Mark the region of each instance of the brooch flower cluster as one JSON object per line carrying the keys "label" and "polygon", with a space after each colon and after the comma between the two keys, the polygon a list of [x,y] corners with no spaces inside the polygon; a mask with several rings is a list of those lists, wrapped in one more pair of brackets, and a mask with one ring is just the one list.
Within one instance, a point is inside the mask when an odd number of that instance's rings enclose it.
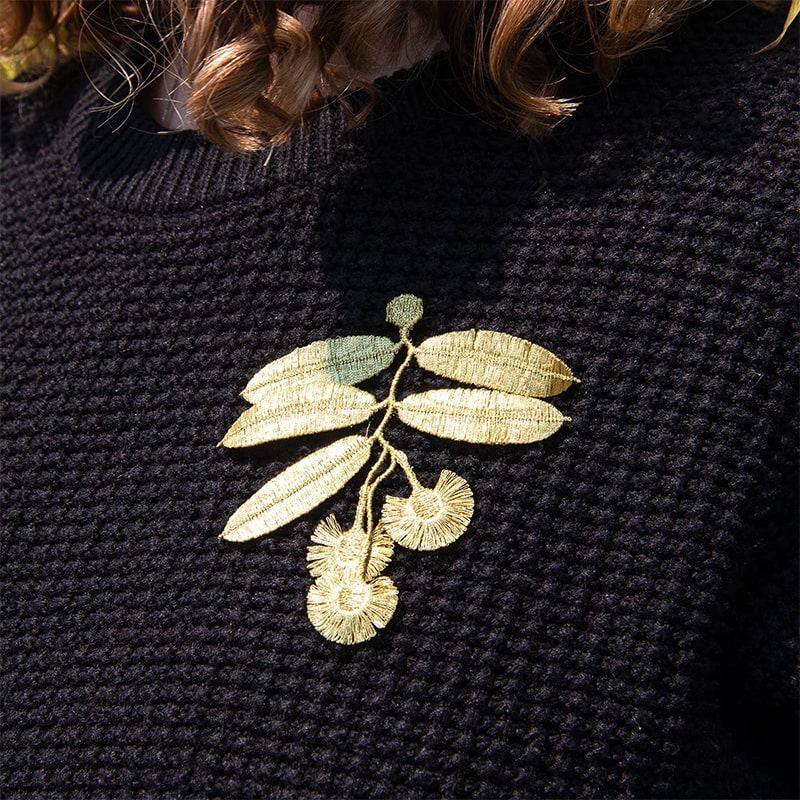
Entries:
{"label": "brooch flower cluster", "polygon": [[[422,301],[414,295],[399,295],[388,304],[386,319],[399,329],[399,341],[369,334],[316,341],[268,364],[250,380],[241,395],[252,404],[231,427],[220,444],[234,449],[281,439],[358,425],[380,413],[380,420],[371,435],[348,435],[310,454],[271,479],[231,516],[221,536],[229,541],[242,542],[268,534],[302,516],[338,492],[374,458],[359,491],[353,522],[346,531],[333,515],[317,524],[308,553],[308,569],[315,580],[308,592],[307,606],[310,622],[327,640],[352,645],[371,638],[391,620],[399,593],[391,579],[383,574],[397,545],[416,550],[433,550],[452,543],[465,532],[473,513],[474,497],[466,480],[451,470],[443,470],[433,488],[421,485],[405,453],[390,443],[386,429],[392,418],[433,436],[484,444],[532,443],[552,435],[569,419],[541,398],[561,393],[578,380],[557,356],[526,340],[496,331],[473,330],[444,333],[414,345],[409,333],[422,316]],[[422,369],[477,388],[436,389],[397,398],[400,379],[414,361]],[[379,518],[375,517],[375,494],[381,483],[398,467],[411,486],[408,497],[385,496]],[[389,368],[403,354],[393,376],[387,397],[382,400],[355,386]]]}

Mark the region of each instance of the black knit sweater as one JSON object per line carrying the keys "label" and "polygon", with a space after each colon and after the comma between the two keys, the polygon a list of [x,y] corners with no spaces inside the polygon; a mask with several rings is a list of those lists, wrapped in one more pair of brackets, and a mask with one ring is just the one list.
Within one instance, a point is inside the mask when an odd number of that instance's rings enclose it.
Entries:
{"label": "black knit sweater", "polygon": [[[457,90],[447,55],[383,83],[383,100],[364,126],[352,131],[331,107],[270,159],[225,155],[192,133],[160,135],[138,106],[116,115],[89,113],[101,101],[79,66],[65,68],[43,92],[3,105],[2,225],[3,797],[796,797],[797,412],[797,92],[795,43],[753,57],[777,32],[778,18],[725,2],[691,18],[664,48],[637,58],[607,94],[597,90],[553,137],[533,145],[487,124]],[[346,648],[323,640],[306,619],[306,547],[315,523],[329,513],[351,520],[355,485],[304,518],[251,545],[236,546],[217,539],[230,513],[269,477],[340,434],[322,434],[237,452],[214,446],[244,407],[237,394],[261,365],[315,339],[352,334],[392,335],[383,318],[388,299],[412,291],[426,303],[416,340],[450,330],[489,328],[532,340],[560,355],[583,381],[554,401],[573,421],[538,445],[496,447],[441,441],[396,424],[392,430],[426,484],[453,467],[475,490],[475,518],[458,543],[431,553],[398,551],[388,571],[401,592],[398,610],[386,629],[366,643]],[[109,92],[118,85],[112,70],[96,64],[91,80]],[[402,383],[401,394],[431,383],[417,372]]]}

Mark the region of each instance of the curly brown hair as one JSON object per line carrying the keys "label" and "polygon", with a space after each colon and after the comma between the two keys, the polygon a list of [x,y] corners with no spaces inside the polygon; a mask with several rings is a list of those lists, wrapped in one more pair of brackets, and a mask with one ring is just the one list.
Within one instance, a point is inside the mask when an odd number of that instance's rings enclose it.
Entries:
{"label": "curly brown hair", "polygon": [[[191,122],[206,138],[227,149],[243,152],[281,144],[334,95],[356,119],[368,112],[377,94],[374,83],[364,77],[394,59],[408,43],[410,30],[444,40],[479,103],[526,135],[546,131],[575,108],[575,103],[558,96],[558,75],[552,66],[568,71],[573,52],[585,51],[591,58],[591,67],[605,79],[613,75],[620,60],[664,35],[684,11],[703,0],[328,0],[324,2],[293,2],[289,0],[1,0],[0,49],[6,64],[3,93],[26,91],[41,85],[62,62],[90,51],[109,57],[127,77],[133,95],[178,63],[186,91],[186,109]],[[357,116],[348,103],[346,90],[365,89],[371,101]]]}

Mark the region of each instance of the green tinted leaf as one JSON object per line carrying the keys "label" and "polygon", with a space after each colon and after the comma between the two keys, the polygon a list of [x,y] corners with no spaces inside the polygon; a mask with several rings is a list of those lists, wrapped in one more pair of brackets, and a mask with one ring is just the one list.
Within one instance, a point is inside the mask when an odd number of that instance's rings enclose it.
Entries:
{"label": "green tinted leaf", "polygon": [[267,365],[250,380],[242,393],[246,400],[255,403],[278,384],[285,382],[323,382],[350,385],[360,382],[376,375],[391,365],[400,346],[386,337],[365,335],[327,339],[299,348]]}

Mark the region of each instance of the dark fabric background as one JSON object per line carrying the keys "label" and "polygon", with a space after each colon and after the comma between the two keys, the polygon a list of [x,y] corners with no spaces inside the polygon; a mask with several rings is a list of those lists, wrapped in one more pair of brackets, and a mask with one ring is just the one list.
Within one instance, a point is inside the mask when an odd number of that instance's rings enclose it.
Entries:
{"label": "dark fabric background", "polygon": [[[417,74],[384,81],[384,100],[365,126],[352,132],[332,108],[271,160],[223,155],[191,134],[160,135],[138,108],[114,115],[88,113],[101,102],[78,67],[65,69],[47,91],[3,105],[2,225],[3,797],[797,797],[797,298],[797,37],[769,55],[751,55],[778,32],[781,20],[736,3],[719,3],[689,20],[667,45],[635,59],[608,93],[597,89],[553,137],[533,145],[484,123],[455,88],[447,57],[436,57]],[[244,406],[236,395],[261,365],[315,339],[358,333],[390,335],[383,308],[400,291],[420,294],[426,308],[414,338],[475,326],[531,339],[563,357],[583,382],[554,400],[574,420],[549,440],[526,447],[482,447],[432,439],[395,423],[389,432],[430,486],[444,467],[467,478],[477,498],[474,520],[460,541],[435,553],[398,552],[388,571],[400,590],[400,605],[388,628],[364,645],[343,648],[321,639],[305,618],[306,546],[316,521],[332,512],[349,525],[355,502],[355,485],[302,520],[254,544],[235,547],[216,538],[233,510],[278,470],[339,434],[320,435],[234,453],[214,446]],[[103,89],[114,90],[113,72],[99,65],[91,77]],[[403,393],[432,383],[418,370],[403,383]]]}

